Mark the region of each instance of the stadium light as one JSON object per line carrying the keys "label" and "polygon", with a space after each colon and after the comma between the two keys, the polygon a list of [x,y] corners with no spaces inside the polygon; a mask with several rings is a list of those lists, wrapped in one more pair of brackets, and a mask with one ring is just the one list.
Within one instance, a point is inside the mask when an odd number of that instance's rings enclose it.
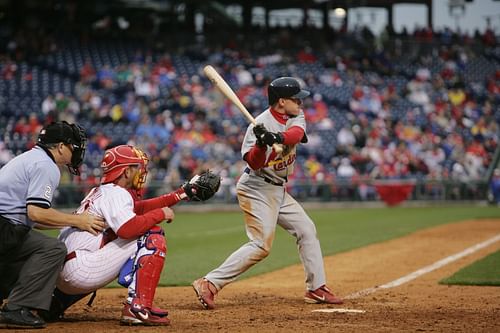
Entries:
{"label": "stadium light", "polygon": [[131,23],[124,18],[125,17],[119,16],[116,21],[118,26],[121,30],[125,30],[129,28],[130,24]]}
{"label": "stadium light", "polygon": [[346,11],[345,9],[338,7],[340,8],[335,8],[334,11],[334,15],[339,18],[344,18],[346,15]]}

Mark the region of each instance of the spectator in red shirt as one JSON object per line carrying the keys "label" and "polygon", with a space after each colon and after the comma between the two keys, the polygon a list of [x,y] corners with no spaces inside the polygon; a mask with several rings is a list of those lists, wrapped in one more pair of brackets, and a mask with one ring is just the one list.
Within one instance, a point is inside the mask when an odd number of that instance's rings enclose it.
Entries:
{"label": "spectator in red shirt", "polygon": [[301,63],[313,63],[317,61],[317,57],[312,53],[312,49],[310,47],[306,47],[300,51],[299,52],[297,56],[298,61]]}
{"label": "spectator in red shirt", "polygon": [[80,78],[84,83],[88,83],[92,82],[95,78],[96,74],[96,72],[89,60],[87,59],[82,67],[80,71]]}

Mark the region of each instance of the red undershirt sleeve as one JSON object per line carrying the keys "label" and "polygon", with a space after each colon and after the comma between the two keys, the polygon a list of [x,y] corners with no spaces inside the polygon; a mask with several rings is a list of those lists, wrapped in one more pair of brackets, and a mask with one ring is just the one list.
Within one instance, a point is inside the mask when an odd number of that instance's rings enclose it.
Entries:
{"label": "red undershirt sleeve", "polygon": [[136,214],[141,215],[150,211],[154,209],[165,207],[170,207],[176,204],[187,196],[184,192],[185,191],[181,188],[173,192],[156,197],[151,199],[136,201],[134,204],[134,210]]}
{"label": "red undershirt sleeve", "polygon": [[302,139],[304,135],[304,131],[301,127],[297,126],[293,126],[286,131],[282,132],[284,140],[283,144],[290,145],[294,145],[299,143]]}
{"label": "red undershirt sleeve", "polygon": [[122,225],[117,231],[117,236],[124,239],[131,239],[136,238],[142,235],[152,228],[155,225],[159,223],[165,219],[165,215],[162,209],[158,208],[159,209],[154,209],[142,215],[137,215],[132,218]]}
{"label": "red undershirt sleeve", "polygon": [[251,169],[256,170],[257,170],[265,166],[267,146],[261,147],[257,145],[254,145],[251,150],[246,153],[244,157],[244,159],[249,165]]}

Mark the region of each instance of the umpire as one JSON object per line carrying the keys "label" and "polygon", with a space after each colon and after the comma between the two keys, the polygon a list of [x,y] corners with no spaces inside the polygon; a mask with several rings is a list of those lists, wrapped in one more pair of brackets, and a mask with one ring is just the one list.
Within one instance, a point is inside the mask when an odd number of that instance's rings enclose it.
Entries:
{"label": "umpire", "polygon": [[59,185],[60,173],[58,166],[66,165],[72,174],[79,175],[78,167],[82,164],[85,153],[86,137],[84,130],[80,126],[62,121],[49,124],[41,130],[35,147],[13,159],[0,170],[0,304],[5,299],[9,299],[0,312],[0,328],[43,328],[47,324],[32,310],[48,310],[57,277],[63,264],[66,253],[66,246],[60,241],[33,230],[35,224],[48,227],[74,226],[94,234],[103,229],[104,221],[87,214],[77,215],[63,213],[50,207],[53,195]]}

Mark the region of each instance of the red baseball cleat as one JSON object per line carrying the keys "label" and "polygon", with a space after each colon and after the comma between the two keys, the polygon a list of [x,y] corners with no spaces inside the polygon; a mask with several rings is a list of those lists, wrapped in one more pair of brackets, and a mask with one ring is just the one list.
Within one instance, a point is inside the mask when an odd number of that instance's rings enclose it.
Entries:
{"label": "red baseball cleat", "polygon": [[324,285],[319,288],[313,291],[306,291],[304,299],[306,303],[310,303],[317,304],[321,303],[332,304],[342,304],[343,302],[340,298],[336,297],[326,285]]}
{"label": "red baseball cleat", "polygon": [[150,310],[151,314],[153,314],[155,316],[162,318],[168,316],[169,313],[168,310],[166,310],[159,308],[153,306]]}
{"label": "red baseball cleat", "polygon": [[146,308],[140,309],[133,308],[130,304],[126,303],[123,308],[122,315],[120,322],[121,325],[138,326],[140,325],[145,326],[166,326],[170,324],[170,319],[165,316],[161,317],[153,314],[150,310]]}
{"label": "red baseball cleat", "polygon": [[201,304],[205,309],[214,309],[215,305],[214,298],[218,291],[217,289],[211,282],[204,278],[196,279],[192,284],[193,288],[194,289]]}

